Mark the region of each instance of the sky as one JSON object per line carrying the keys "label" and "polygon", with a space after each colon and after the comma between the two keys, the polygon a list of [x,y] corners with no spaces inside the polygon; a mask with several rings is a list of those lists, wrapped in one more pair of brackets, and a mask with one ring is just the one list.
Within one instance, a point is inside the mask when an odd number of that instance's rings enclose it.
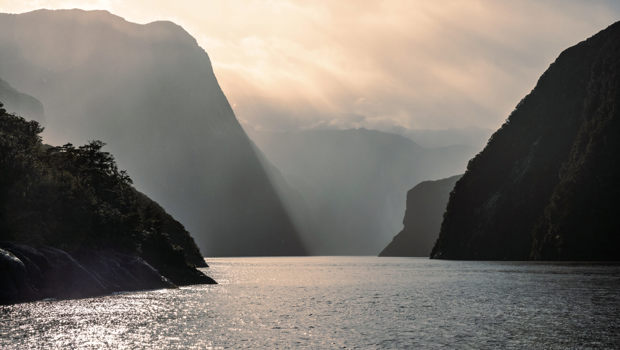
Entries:
{"label": "sky", "polygon": [[538,78],[562,50],[583,40],[620,19],[620,1],[476,1],[355,0],[344,1],[242,0],[83,0],[0,0],[0,12],[19,13],[42,8],[105,9],[132,22],[145,23],[157,20],[170,20],[184,27],[209,54],[215,73],[239,120],[246,129],[263,130],[289,130],[318,128],[425,129],[470,128],[498,128],[517,104],[535,85]]}

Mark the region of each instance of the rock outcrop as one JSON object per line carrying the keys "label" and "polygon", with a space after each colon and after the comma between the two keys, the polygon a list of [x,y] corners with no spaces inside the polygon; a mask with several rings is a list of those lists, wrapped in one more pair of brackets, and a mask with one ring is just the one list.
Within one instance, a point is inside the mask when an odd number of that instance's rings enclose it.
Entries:
{"label": "rock outcrop", "polygon": [[[72,255],[62,250],[51,247],[34,248],[29,246],[4,242],[0,246],[0,281],[2,285],[0,292],[0,304],[6,304],[51,298],[57,299],[91,297],[119,291],[131,291],[164,288],[176,288],[175,284],[144,260],[138,256],[111,251],[86,249]],[[209,277],[202,275],[202,283],[216,283]]]}
{"label": "rock outcrop", "polygon": [[424,257],[428,257],[438,237],[449,196],[456,182],[463,175],[459,175],[439,180],[422,182],[407,192],[406,210],[403,222],[404,227],[381,252],[379,256]]}

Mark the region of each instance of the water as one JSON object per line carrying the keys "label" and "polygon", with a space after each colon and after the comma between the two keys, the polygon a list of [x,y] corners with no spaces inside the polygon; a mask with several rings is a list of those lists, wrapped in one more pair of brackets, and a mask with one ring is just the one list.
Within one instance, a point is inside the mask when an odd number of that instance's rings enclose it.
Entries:
{"label": "water", "polygon": [[208,259],[211,267],[205,270],[221,284],[212,286],[194,286],[181,289],[119,294],[89,299],[27,303],[0,308],[0,349],[30,349],[41,348],[186,349],[361,348],[406,348],[513,349],[620,348],[620,265],[433,261],[424,259],[357,257],[311,257],[307,258],[244,258]]}

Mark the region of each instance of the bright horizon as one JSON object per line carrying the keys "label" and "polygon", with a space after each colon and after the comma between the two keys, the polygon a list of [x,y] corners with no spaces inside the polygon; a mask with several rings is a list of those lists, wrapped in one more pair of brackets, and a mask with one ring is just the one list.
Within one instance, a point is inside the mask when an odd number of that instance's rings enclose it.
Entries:
{"label": "bright horizon", "polygon": [[146,23],[158,20],[170,20],[184,27],[209,54],[216,75],[240,122],[248,129],[285,130],[315,128],[365,128],[385,130],[401,127],[410,129],[479,128],[497,129],[516,105],[534,86],[538,78],[564,49],[585,39],[620,19],[620,6],[612,2],[582,3],[570,1],[522,2],[511,4],[486,1],[469,2],[449,1],[440,3],[399,1],[374,2],[370,1],[306,3],[288,0],[207,2],[195,0],[172,4],[162,1],[129,1],[107,0],[77,1],[49,0],[30,1],[0,0],[0,12],[21,13],[43,8],[56,9],[64,8],[103,9],[133,22]]}

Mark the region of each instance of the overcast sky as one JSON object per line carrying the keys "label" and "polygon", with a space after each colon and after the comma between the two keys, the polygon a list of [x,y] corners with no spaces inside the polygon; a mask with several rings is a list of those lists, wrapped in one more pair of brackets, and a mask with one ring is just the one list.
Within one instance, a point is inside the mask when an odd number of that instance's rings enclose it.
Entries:
{"label": "overcast sky", "polygon": [[498,128],[522,97],[532,89],[540,75],[562,50],[579,42],[620,19],[620,1],[378,1],[351,0],[347,1],[236,0],[94,0],[90,1],[36,0],[0,0],[0,12],[20,13],[40,8],[65,8],[106,9],[130,21],[144,23],[162,19],[171,20],[183,26],[209,54],[217,77],[237,116],[246,128],[278,130],[323,127],[361,127],[387,129],[396,126],[419,129],[474,127]]}

